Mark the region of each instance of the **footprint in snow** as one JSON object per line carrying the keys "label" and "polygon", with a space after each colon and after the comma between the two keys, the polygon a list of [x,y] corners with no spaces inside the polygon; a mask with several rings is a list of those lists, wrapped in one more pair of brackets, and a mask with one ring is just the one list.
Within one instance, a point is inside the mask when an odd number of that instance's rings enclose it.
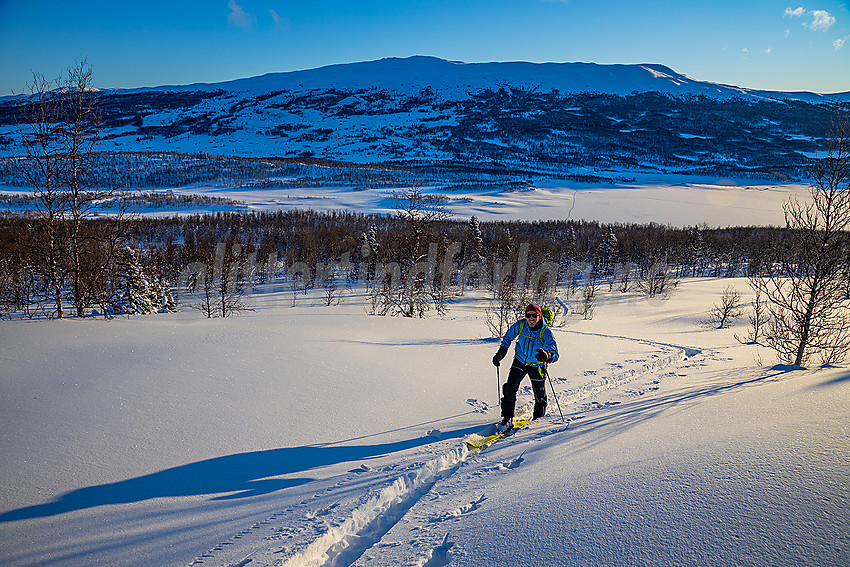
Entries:
{"label": "footprint in snow", "polygon": [[455,509],[433,517],[428,521],[431,523],[436,523],[457,518],[464,515],[475,511],[479,509],[487,498],[483,493],[479,498],[467,504]]}
{"label": "footprint in snow", "polygon": [[449,533],[446,534],[441,544],[430,551],[428,556],[423,562],[418,564],[421,567],[444,567],[450,564],[452,559],[450,549],[454,546],[454,542],[449,541]]}
{"label": "footprint in snow", "polygon": [[470,398],[465,401],[473,408],[475,412],[480,413],[487,413],[491,407],[487,402],[479,400],[472,398]]}

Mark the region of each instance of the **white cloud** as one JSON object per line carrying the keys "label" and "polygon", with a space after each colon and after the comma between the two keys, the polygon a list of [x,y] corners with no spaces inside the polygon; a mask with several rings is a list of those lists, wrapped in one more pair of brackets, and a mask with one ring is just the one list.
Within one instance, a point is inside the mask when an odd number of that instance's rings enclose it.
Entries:
{"label": "white cloud", "polygon": [[[802,18],[807,15],[811,17],[811,21],[804,21],[801,25],[806,28],[816,31],[826,31],[836,23],[836,18],[826,10],[806,10],[803,6],[796,8],[786,8],[783,16],[793,18],[797,17]],[[790,34],[790,28],[785,32],[787,38]]]}
{"label": "white cloud", "polygon": [[828,12],[824,10],[814,10],[808,13],[811,14],[813,18],[812,23],[807,25],[810,29],[817,31],[827,31],[832,25],[836,23],[836,18]]}
{"label": "white cloud", "polygon": [[228,15],[228,21],[235,26],[247,30],[251,29],[253,22],[255,18],[253,14],[247,12],[234,0],[229,0],[228,5],[231,11]]}
{"label": "white cloud", "polygon": [[843,38],[840,38],[834,41],[833,44],[835,51],[842,49],[847,39],[847,37]]}
{"label": "white cloud", "polygon": [[273,26],[276,31],[285,31],[289,29],[289,20],[281,16],[273,9],[269,9],[268,11],[273,21]]}
{"label": "white cloud", "polygon": [[746,54],[749,53],[750,53],[750,49],[745,47],[745,48],[742,49],[742,52]]}
{"label": "white cloud", "polygon": [[771,47],[767,47],[769,48],[763,49],[760,52],[764,54],[769,54],[772,52],[772,48]]}

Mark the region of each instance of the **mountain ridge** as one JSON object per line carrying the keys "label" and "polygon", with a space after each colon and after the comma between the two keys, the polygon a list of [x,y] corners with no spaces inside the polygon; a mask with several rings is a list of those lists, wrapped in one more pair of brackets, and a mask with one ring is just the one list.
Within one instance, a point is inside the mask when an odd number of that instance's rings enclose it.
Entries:
{"label": "mountain ridge", "polygon": [[696,80],[660,63],[620,64],[602,64],[590,62],[552,62],[538,63],[521,61],[472,63],[448,60],[430,56],[418,55],[409,57],[391,57],[370,61],[333,64],[309,69],[271,73],[219,82],[155,86],[116,90],[120,92],[242,90],[264,91],[332,86],[346,88],[384,88],[395,91],[409,92],[411,88],[428,86],[439,89],[471,89],[496,84],[505,86],[536,83],[537,88],[575,94],[589,92],[622,95],[638,92],[659,92],[672,95],[702,95],[715,98],[792,99],[815,103],[850,99],[850,92],[821,94],[807,91],[777,91],[753,89],[727,84]]}
{"label": "mountain ridge", "polygon": [[[528,170],[547,175],[595,176],[599,172],[645,172],[781,179],[800,179],[813,159],[822,156],[838,106],[850,95],[783,94],[697,81],[660,64],[606,65],[591,63],[463,63],[422,56],[326,66],[310,70],[269,74],[226,82],[97,92],[104,150],[117,153],[160,152],[246,157],[313,158],[351,163],[453,168],[455,180],[468,164]],[[14,156],[22,151],[17,121],[23,100],[0,101],[0,156]]]}

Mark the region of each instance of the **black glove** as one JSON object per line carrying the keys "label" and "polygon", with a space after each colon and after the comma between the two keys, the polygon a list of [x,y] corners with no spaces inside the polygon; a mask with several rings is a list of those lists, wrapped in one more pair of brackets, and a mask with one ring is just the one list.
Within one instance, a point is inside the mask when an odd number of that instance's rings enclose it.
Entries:
{"label": "black glove", "polygon": [[538,361],[548,363],[552,359],[551,353],[543,349],[538,349],[535,354],[535,357]]}
{"label": "black glove", "polygon": [[507,348],[501,345],[497,352],[494,356],[492,360],[494,366],[499,367],[501,361],[507,353]]}

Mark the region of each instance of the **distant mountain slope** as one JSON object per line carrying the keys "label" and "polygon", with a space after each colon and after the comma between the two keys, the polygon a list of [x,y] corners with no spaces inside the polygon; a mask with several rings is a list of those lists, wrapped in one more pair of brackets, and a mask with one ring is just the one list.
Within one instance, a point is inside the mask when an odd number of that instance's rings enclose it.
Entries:
{"label": "distant mountain slope", "polygon": [[[808,160],[822,148],[836,104],[850,100],[850,94],[776,93],[697,81],[661,65],[600,65],[589,63],[460,63],[422,56],[329,66],[310,70],[271,74],[221,83],[103,91],[98,95],[105,126],[106,149],[118,151],[168,151],[248,156],[313,156],[361,163],[428,164],[496,164],[555,174],[585,173],[602,169],[700,173],[744,176],[799,177]],[[16,100],[0,101],[0,152],[14,152],[17,128],[14,119]]]}
{"label": "distant mountain slope", "polygon": [[622,64],[606,65],[591,63],[540,63],[518,62],[465,63],[424,56],[405,58],[387,58],[374,61],[333,65],[302,71],[266,74],[261,76],[217,83],[156,87],[148,90],[181,91],[251,91],[259,93],[281,90],[297,91],[334,88],[341,89],[380,89],[399,94],[415,93],[424,88],[461,97],[483,88],[516,87],[575,94],[588,92],[623,95],[639,92],[658,92],[675,96],[700,95],[716,98],[742,98],[755,100],[794,99],[815,103],[838,100],[850,100],[850,92],[825,95],[808,92],[790,93],[757,90],[695,80],[660,64],[626,65]]}

